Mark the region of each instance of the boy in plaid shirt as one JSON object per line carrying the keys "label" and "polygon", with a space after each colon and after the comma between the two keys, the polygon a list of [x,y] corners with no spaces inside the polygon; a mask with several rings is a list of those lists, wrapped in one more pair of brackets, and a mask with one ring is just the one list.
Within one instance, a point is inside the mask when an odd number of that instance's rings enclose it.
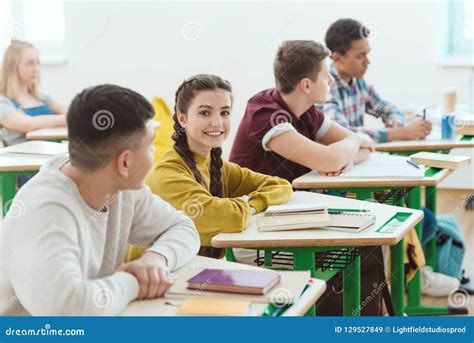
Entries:
{"label": "boy in plaid shirt", "polygon": [[[368,40],[369,30],[356,20],[350,19],[340,19],[332,24],[326,33],[325,42],[331,53],[332,65],[330,71],[335,81],[331,88],[331,98],[324,105],[324,113],[343,126],[353,131],[366,133],[378,142],[383,142],[397,140],[411,140],[424,138],[431,132],[431,122],[424,120],[417,120],[409,124],[404,125],[404,115],[395,106],[381,98],[371,85],[367,84],[363,78],[370,62],[367,55],[370,51]],[[382,118],[386,128],[380,129],[370,129],[364,127],[364,117],[365,113]]]}

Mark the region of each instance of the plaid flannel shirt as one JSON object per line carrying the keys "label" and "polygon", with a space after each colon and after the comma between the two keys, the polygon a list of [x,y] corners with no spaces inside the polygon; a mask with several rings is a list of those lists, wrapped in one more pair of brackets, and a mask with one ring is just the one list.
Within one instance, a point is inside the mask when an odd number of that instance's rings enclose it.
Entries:
{"label": "plaid flannel shirt", "polygon": [[334,67],[331,65],[330,72],[335,81],[330,91],[331,98],[321,108],[324,113],[341,125],[352,131],[365,133],[372,137],[376,142],[386,142],[388,137],[387,129],[370,129],[364,127],[364,118],[365,112],[376,117],[381,117],[384,123],[395,122],[404,123],[404,115],[395,106],[384,100],[376,93],[373,87],[367,84],[364,80],[353,78],[349,84],[339,77]]}

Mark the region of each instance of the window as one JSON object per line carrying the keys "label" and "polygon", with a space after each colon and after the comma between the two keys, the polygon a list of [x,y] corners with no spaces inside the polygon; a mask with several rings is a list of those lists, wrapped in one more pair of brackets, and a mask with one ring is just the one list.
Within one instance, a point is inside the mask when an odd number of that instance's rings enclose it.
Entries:
{"label": "window", "polygon": [[446,25],[444,25],[441,56],[444,59],[448,59],[462,61],[466,61],[466,64],[472,65],[473,61],[474,39],[474,15],[473,17],[474,8],[472,0],[445,0],[443,11],[442,13],[446,16]]}
{"label": "window", "polygon": [[39,50],[41,54],[41,61],[47,63],[51,62],[55,63],[60,62],[64,62],[64,44],[65,38],[64,5],[62,0],[25,0],[21,1],[15,0],[7,0],[5,1],[0,1],[0,23],[2,23],[3,34],[0,38],[0,49],[3,56],[3,51],[10,43],[11,39],[17,38],[28,41],[35,45]]}

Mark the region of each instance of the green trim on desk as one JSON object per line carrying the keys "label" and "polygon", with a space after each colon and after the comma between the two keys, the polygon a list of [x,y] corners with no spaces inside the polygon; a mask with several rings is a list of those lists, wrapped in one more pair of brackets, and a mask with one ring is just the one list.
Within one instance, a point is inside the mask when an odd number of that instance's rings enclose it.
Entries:
{"label": "green trim on desk", "polygon": [[465,135],[461,137],[461,141],[470,141],[474,140],[474,136],[466,135]]}
{"label": "green trim on desk", "polygon": [[402,223],[406,221],[412,214],[413,213],[407,212],[398,212],[395,214],[384,223],[383,223],[381,227],[376,230],[375,231],[375,232],[379,232],[383,233],[384,232],[380,232],[393,221],[396,221]]}

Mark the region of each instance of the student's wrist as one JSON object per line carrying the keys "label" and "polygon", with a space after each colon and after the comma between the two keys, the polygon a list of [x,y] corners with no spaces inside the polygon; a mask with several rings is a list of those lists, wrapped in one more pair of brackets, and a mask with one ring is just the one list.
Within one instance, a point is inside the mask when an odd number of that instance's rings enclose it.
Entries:
{"label": "student's wrist", "polygon": [[403,140],[404,136],[404,132],[403,127],[399,128],[394,128],[387,130],[387,139],[388,141]]}
{"label": "student's wrist", "polygon": [[146,260],[156,266],[168,266],[168,262],[167,258],[163,255],[157,252],[151,251],[145,251],[142,256],[141,258],[145,259]]}

